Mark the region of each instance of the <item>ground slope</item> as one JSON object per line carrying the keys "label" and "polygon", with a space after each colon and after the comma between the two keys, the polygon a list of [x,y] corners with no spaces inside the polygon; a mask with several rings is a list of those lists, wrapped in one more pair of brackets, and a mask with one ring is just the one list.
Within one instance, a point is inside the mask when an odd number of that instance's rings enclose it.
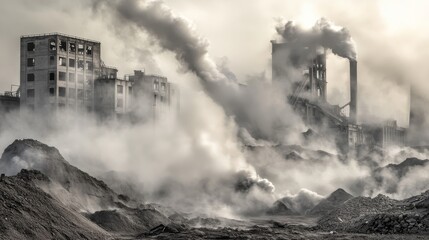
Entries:
{"label": "ground slope", "polygon": [[38,171],[29,171],[23,170],[16,176],[3,178],[0,182],[0,239],[93,239],[111,239],[110,235],[105,231],[81,215],[69,209],[36,186],[33,181],[49,181],[49,179]]}

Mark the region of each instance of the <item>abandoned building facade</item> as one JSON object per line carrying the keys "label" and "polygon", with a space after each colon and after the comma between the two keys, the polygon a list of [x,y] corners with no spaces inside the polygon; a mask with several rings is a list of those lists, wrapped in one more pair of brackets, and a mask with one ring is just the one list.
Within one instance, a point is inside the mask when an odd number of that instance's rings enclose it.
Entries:
{"label": "abandoned building facade", "polygon": [[172,102],[171,93],[177,93],[171,90],[175,87],[165,77],[149,75],[142,71],[135,71],[135,75],[131,76],[127,75],[123,78],[118,78],[118,69],[105,65],[101,58],[101,42],[94,41],[58,33],[53,33],[21,37],[20,76],[20,108],[51,112],[63,108],[70,110],[81,110],[94,111],[102,117],[128,114],[135,109],[133,99],[142,98],[149,99],[144,103],[155,109],[151,113],[155,112]]}
{"label": "abandoned building facade", "polygon": [[58,108],[79,109],[93,110],[94,106],[94,79],[100,75],[101,64],[100,47],[100,43],[98,42],[61,34],[43,34],[41,35],[25,36],[21,37],[20,78],[21,108],[27,108],[39,111],[44,110],[52,111]]}
{"label": "abandoned building facade", "polygon": [[[290,91],[287,98],[292,107],[302,118],[305,123],[312,129],[322,132],[327,130],[335,135],[335,140],[339,148],[345,152],[363,147],[372,147],[377,146],[381,148],[385,148],[391,146],[401,146],[405,145],[405,139],[406,129],[397,126],[396,121],[386,121],[377,125],[371,124],[359,124],[357,120],[358,89],[357,88],[357,61],[354,59],[349,59],[350,71],[350,101],[342,106],[330,104],[327,100],[327,83],[326,74],[327,70],[326,61],[326,49],[318,50],[316,54],[312,54],[312,49],[307,48],[297,49],[287,43],[272,41],[272,68],[273,80],[278,81],[289,81]],[[303,69],[303,73],[299,80],[291,81],[290,68],[287,66],[292,66],[297,69]]]}

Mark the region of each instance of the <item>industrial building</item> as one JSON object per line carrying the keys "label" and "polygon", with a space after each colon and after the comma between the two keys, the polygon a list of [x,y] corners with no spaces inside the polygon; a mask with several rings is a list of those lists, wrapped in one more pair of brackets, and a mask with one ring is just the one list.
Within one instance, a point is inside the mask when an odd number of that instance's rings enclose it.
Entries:
{"label": "industrial building", "polygon": [[101,75],[96,79],[94,84],[95,98],[95,110],[99,115],[103,117],[107,117],[115,115],[121,115],[126,114],[130,111],[132,102],[132,97],[133,92],[132,87],[132,83],[127,79],[122,79],[118,78],[117,74],[118,70],[114,67],[110,67],[102,66],[101,71]]}
{"label": "industrial building", "polygon": [[6,113],[20,109],[20,102],[19,89],[15,90],[11,89],[14,87],[12,86],[10,91],[5,91],[4,93],[0,93],[0,113]]}
{"label": "industrial building", "polygon": [[179,111],[179,97],[180,97],[178,89],[174,84],[168,82],[167,78],[162,76],[156,75],[149,75],[144,73],[146,72],[139,70],[135,70],[133,75],[128,76],[129,81],[133,83],[133,90],[135,99],[139,99],[140,102],[148,102],[151,107],[147,111],[152,118],[156,119],[159,115],[168,110],[172,108]]}
{"label": "industrial building", "polygon": [[[327,131],[334,133],[336,142],[339,149],[346,152],[362,147],[376,147],[385,148],[391,146],[403,146],[405,143],[405,129],[397,126],[396,121],[388,121],[378,124],[359,124],[357,110],[358,99],[357,76],[357,61],[354,59],[349,59],[350,71],[350,101],[341,106],[328,103],[327,98],[327,82],[326,49],[320,49],[315,50],[307,48],[297,49],[284,42],[271,41],[272,45],[272,72],[274,81],[284,81],[288,82],[289,90],[287,98],[293,109],[300,115],[307,126],[314,130],[321,132]],[[301,68],[304,71],[297,81],[296,76],[292,76],[290,72]],[[291,70],[291,66],[295,69]]]}
{"label": "industrial building", "polygon": [[123,79],[118,77],[118,70],[114,67],[107,67],[101,59],[101,46],[100,42],[58,33],[47,34],[25,36],[21,36],[20,77],[20,91],[21,95],[20,104],[20,109],[30,109],[38,111],[53,112],[61,108],[72,110],[82,110],[93,111],[102,117],[124,115],[136,110],[137,104],[132,100],[145,98],[150,99],[143,102],[149,106],[154,117],[157,112],[171,105],[173,97],[177,98],[174,102],[178,102],[178,91],[165,77],[146,74],[142,71],[136,71],[133,76],[125,75]]}
{"label": "industrial building", "polygon": [[21,37],[20,76],[21,108],[27,108],[39,111],[54,111],[59,108],[77,109],[81,110],[83,109],[92,110],[94,106],[94,79],[100,75],[101,62],[99,42],[57,33],[47,34],[25,36]]}

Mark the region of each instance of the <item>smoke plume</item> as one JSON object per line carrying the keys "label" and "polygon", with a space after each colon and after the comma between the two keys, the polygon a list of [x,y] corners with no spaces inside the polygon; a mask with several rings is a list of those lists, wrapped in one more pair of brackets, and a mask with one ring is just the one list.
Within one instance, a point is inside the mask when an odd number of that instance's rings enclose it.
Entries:
{"label": "smoke plume", "polygon": [[357,54],[355,44],[349,32],[346,28],[338,26],[324,18],[320,18],[311,29],[307,29],[293,21],[289,21],[285,23],[280,21],[276,28],[278,34],[282,36],[283,40],[290,44],[295,48],[300,49],[307,47],[316,52],[320,47],[324,48],[331,49],[333,53],[341,57],[356,60]]}

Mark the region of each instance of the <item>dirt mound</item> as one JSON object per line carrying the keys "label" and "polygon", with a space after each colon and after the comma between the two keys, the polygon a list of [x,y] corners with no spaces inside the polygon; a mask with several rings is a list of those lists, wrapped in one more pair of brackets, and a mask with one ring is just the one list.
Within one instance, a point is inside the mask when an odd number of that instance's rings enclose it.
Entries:
{"label": "dirt mound", "polygon": [[0,160],[0,168],[8,175],[13,175],[17,173],[22,169],[35,169],[40,171],[52,180],[52,185],[41,187],[47,192],[54,196],[64,204],[82,210],[91,211],[98,208],[104,208],[112,206],[117,198],[117,194],[112,191],[105,183],[95,178],[75,167],[71,165],[65,160],[57,149],[49,146],[38,141],[30,139],[16,140],[6,148]]}
{"label": "dirt mound", "polygon": [[308,215],[314,215],[319,216],[324,215],[326,214],[353,197],[352,195],[348,193],[344,190],[340,188],[339,188],[328,196],[327,198],[323,200],[308,212]]}
{"label": "dirt mound", "polygon": [[402,162],[398,164],[390,164],[384,167],[376,169],[374,172],[376,178],[381,176],[379,175],[384,171],[388,171],[396,175],[399,179],[403,177],[409,172],[411,168],[416,167],[421,167],[426,165],[429,164],[429,160],[422,160],[415,158],[408,158]]}
{"label": "dirt mound", "polygon": [[41,181],[49,181],[49,179],[38,171],[27,171],[23,170],[16,176],[3,178],[0,182],[0,239],[109,239],[110,237],[108,233],[87,219],[83,216],[68,209],[59,202],[43,191],[34,184],[32,180]]}
{"label": "dirt mound", "polygon": [[89,216],[89,219],[96,223],[104,229],[110,232],[121,234],[128,234],[133,236],[142,233],[147,232],[151,229],[161,224],[167,225],[171,222],[169,219],[157,211],[149,209],[118,209],[114,210],[108,210],[98,211]]}
{"label": "dirt mound", "polygon": [[409,214],[395,213],[391,214],[387,213],[388,214],[378,214],[366,216],[361,219],[348,229],[348,231],[360,233],[372,233],[391,234],[395,233],[406,234],[424,234],[429,233],[429,215],[421,215],[417,213],[407,213]]}
{"label": "dirt mound", "polygon": [[319,226],[326,230],[347,230],[354,226],[356,222],[360,220],[363,216],[372,215],[383,213],[390,211],[395,211],[400,210],[399,201],[391,199],[381,194],[374,198],[364,197],[355,197],[350,199],[346,201],[338,207],[331,211],[327,214],[321,217],[318,222]]}

